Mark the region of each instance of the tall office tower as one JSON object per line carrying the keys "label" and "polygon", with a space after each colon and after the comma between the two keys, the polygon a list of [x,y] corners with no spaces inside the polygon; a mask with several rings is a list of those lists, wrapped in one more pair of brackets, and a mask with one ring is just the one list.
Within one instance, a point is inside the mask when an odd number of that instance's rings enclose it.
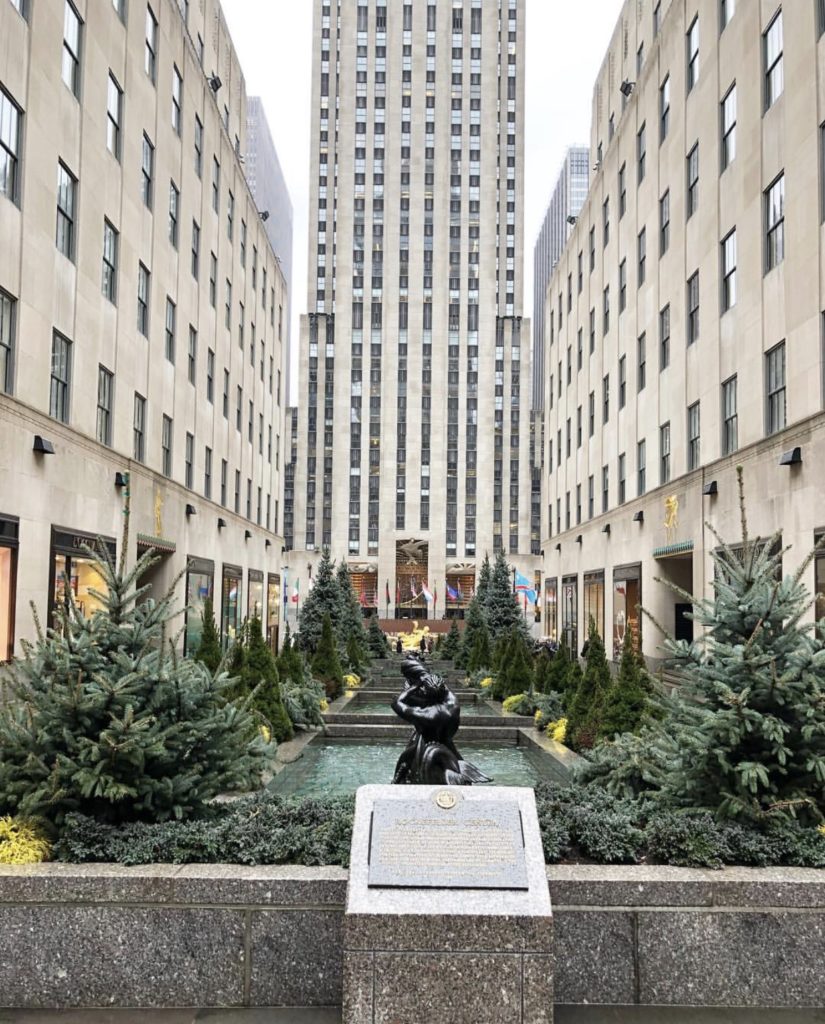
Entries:
{"label": "tall office tower", "polygon": [[172,0],[32,3],[0,1],[0,417],[0,662],[21,650],[19,641],[34,636],[30,600],[45,624],[57,604],[73,594],[79,612],[92,615],[102,581],[84,546],[99,538],[114,558],[121,543],[125,487],[131,496],[128,562],[152,548],[160,558],[142,579],[158,596],[179,578],[178,603],[189,607],[183,643],[189,652],[198,644],[201,622],[197,607],[211,595],[224,639],[230,640],[247,614],[259,614],[273,642],[277,641],[281,558],[278,437],[284,437],[284,347],[278,333],[279,311],[287,306],[287,286],[245,180],[246,98],[243,75],[217,0],[188,4]]}
{"label": "tall office tower", "polygon": [[534,249],[533,347],[532,356],[533,377],[532,388],[532,409],[543,410],[544,402],[545,370],[544,340],[545,322],[544,309],[547,286],[564,249],[569,235],[587,197],[590,171],[588,147],[576,146],[568,149],[553,191]]}
{"label": "tall office tower", "polygon": [[[818,88],[825,18],[821,5],[741,2],[687,4],[657,0],[626,0],[594,86],[591,148],[597,168],[588,196],[547,289],[546,459],[542,505],[546,630],[579,651],[591,620],[617,657],[628,629],[650,663],[663,658],[660,624],[679,640],[694,636],[684,592],[712,597],[714,572],[709,556],[718,535],[735,545],[742,538],[736,469],[743,467],[750,536],[783,548],[783,574],[801,572],[810,593],[825,594],[825,553],[805,561],[825,526],[821,467],[825,464],[825,288],[818,270],[825,254],[819,211],[825,188],[825,104]],[[808,622],[825,617],[822,596],[805,613]]]}
{"label": "tall office tower", "polygon": [[293,209],[288,189],[271,133],[261,97],[248,97],[246,113],[246,151],[244,157],[244,170],[248,185],[262,218],[263,225],[286,285],[288,301],[283,311],[279,330],[286,356],[285,382],[289,380],[290,328],[291,320],[290,311],[293,289],[292,261],[293,257]]}
{"label": "tall office tower", "polygon": [[[531,571],[529,429],[529,321],[522,319],[524,76],[525,0],[315,0],[308,312],[301,325],[297,460],[294,475],[294,570],[301,577],[323,547],[351,563],[364,607],[404,616],[461,612],[474,589],[476,568],[486,552],[503,550],[521,571]],[[421,595],[424,583],[438,603]]]}

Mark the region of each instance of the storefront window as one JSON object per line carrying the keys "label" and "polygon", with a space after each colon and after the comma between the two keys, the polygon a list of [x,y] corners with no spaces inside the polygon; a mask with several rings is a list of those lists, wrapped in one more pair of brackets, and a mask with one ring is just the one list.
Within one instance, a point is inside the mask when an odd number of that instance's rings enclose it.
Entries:
{"label": "storefront window", "polygon": [[262,571],[250,569],[248,572],[248,588],[247,615],[249,619],[258,618],[262,623],[263,629],[264,599],[264,590],[263,575]]}
{"label": "storefront window", "polygon": [[634,652],[641,655],[641,565],[619,567],[614,570],[613,619],[613,659],[618,660],[621,656],[626,630],[632,630]]}
{"label": "storefront window", "polygon": [[578,599],[577,576],[562,577],[562,631],[561,642],[565,644],[573,658],[578,658]]}
{"label": "storefront window", "polygon": [[555,641],[558,636],[558,582],[557,578],[545,580],[545,635]]}
{"label": "storefront window", "polygon": [[584,613],[585,627],[589,636],[590,625],[592,621],[599,636],[604,640],[604,571],[585,573],[584,578]]}
{"label": "storefront window", "polygon": [[53,528],[51,549],[52,569],[52,601],[49,619],[54,610],[69,601],[70,596],[78,612],[88,619],[95,612],[104,608],[103,602],[93,592],[106,592],[106,585],[96,566],[94,557],[90,555],[86,548],[96,551],[102,543],[113,563],[116,559],[116,542],[109,538],[97,538],[90,534],[74,532]]}
{"label": "storefront window", "polygon": [[241,595],[242,573],[241,567],[224,565],[222,579],[221,632],[224,648],[228,648],[236,640],[241,624]]}
{"label": "storefront window", "polygon": [[19,523],[17,519],[0,516],[0,662],[9,660],[13,657],[14,639],[14,620],[16,597],[16,574],[17,550]]}
{"label": "storefront window", "polygon": [[279,575],[269,574],[267,578],[267,610],[266,635],[271,649],[277,653],[279,642],[279,632],[281,589],[281,579]]}
{"label": "storefront window", "polygon": [[213,598],[214,582],[214,565],[213,561],[189,557],[187,565],[186,590],[186,616],[184,638],[184,654],[194,654],[200,644],[203,628],[204,602]]}

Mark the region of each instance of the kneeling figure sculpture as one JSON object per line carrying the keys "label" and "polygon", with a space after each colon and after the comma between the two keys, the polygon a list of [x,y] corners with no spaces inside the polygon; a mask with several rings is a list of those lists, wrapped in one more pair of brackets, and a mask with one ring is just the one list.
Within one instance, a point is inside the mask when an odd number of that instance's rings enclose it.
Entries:
{"label": "kneeling figure sculpture", "polygon": [[406,688],[391,704],[395,713],[416,728],[398,761],[393,778],[393,784],[467,785],[493,781],[476,767],[462,758],[453,741],[460,724],[460,709],[458,700],[441,677],[428,671],[427,667],[414,655],[409,655],[401,666]]}

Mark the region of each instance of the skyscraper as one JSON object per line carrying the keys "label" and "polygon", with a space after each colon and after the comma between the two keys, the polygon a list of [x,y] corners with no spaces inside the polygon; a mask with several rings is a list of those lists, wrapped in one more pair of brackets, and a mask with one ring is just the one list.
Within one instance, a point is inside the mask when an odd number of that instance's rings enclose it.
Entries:
{"label": "skyscraper", "polygon": [[530,382],[529,321],[522,319],[524,76],[525,0],[456,0],[450,3],[315,0],[308,310],[301,323],[296,458],[285,495],[286,543],[299,578],[324,546],[350,562],[364,607],[415,617],[463,608],[473,591],[477,562],[503,549],[522,572],[531,572],[529,430],[527,391]]}
{"label": "skyscraper", "polygon": [[534,250],[533,350],[532,355],[533,377],[532,408],[536,410],[542,409],[544,400],[544,353],[545,319],[544,308],[548,284],[564,249],[572,227],[569,218],[577,218],[587,197],[589,181],[589,148],[584,146],[568,147]]}

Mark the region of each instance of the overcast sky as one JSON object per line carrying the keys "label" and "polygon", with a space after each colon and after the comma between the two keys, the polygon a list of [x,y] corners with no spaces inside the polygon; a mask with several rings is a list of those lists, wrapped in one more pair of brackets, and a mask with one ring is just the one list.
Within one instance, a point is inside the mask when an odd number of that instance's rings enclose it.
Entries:
{"label": "overcast sky", "polygon": [[[592,87],[622,6],[622,0],[527,0],[527,82],[525,245],[525,315],[532,315],[532,249],[567,146],[589,142]],[[306,307],[306,269],[311,71],[312,0],[222,0],[230,31],[244,71],[248,94],[261,96],[294,206],[293,301],[293,345],[297,339],[297,318]]]}

